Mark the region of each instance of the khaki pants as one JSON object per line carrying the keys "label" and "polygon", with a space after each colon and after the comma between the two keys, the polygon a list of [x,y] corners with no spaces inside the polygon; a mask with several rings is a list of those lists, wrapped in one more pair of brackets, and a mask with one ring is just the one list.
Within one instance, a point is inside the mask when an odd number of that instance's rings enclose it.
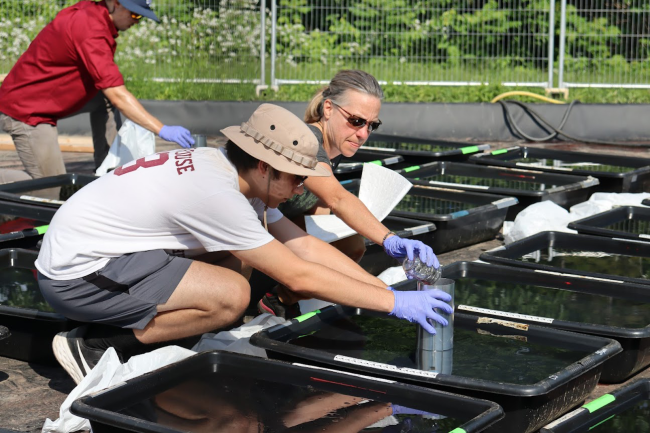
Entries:
{"label": "khaki pants", "polygon": [[[0,113],[0,127],[11,136],[19,156],[28,174],[35,179],[63,174],[67,172],[66,171],[58,141],[58,132],[56,127],[49,124],[29,125]],[[121,124],[120,114],[104,96],[101,91],[96,96],[74,115],[82,113],[90,113],[91,128],[93,136],[94,155],[95,169],[99,166],[108,153],[110,145],[114,139]],[[38,195],[46,198],[59,199],[59,187],[45,190],[39,191]]]}

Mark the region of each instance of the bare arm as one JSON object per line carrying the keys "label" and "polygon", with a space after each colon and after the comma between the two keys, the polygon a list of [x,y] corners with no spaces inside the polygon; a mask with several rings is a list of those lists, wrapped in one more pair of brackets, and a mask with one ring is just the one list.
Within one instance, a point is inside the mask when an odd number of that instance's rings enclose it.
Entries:
{"label": "bare arm", "polygon": [[159,136],[163,124],[158,119],[146,111],[144,107],[140,103],[127,89],[124,85],[101,90],[104,94],[116,108],[120,111],[129,119],[135,123]]}
{"label": "bare arm", "polygon": [[366,271],[353,260],[340,251],[329,244],[309,235],[291,221],[286,218],[285,217],[273,224],[269,225],[269,230],[272,235],[292,251],[296,255],[304,260],[315,262],[338,271],[360,281],[380,287],[385,288],[386,284]]}
{"label": "bare arm", "polygon": [[303,297],[314,298],[334,303],[388,313],[394,309],[394,293],[384,288],[358,280],[337,270],[298,257],[288,248],[277,240],[274,240],[264,246],[249,250],[237,251],[231,251],[239,259],[275,279]]}
{"label": "bare arm", "polygon": [[[357,197],[345,189],[333,175],[328,177],[308,177],[305,182],[305,186],[315,195],[337,216],[358,233],[368,239],[377,244],[381,245],[383,238],[389,231],[368,209]],[[331,167],[327,164],[323,163],[318,163],[331,170]]]}

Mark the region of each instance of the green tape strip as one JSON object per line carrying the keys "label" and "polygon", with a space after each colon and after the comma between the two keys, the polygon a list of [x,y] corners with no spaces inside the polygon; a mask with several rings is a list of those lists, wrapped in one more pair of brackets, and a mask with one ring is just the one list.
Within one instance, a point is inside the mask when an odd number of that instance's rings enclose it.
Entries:
{"label": "green tape strip", "polygon": [[420,169],[420,166],[412,166],[404,169],[405,172],[409,172],[414,171]]}
{"label": "green tape strip", "polygon": [[469,147],[464,147],[460,149],[463,154],[472,153],[478,152],[479,150],[478,146],[467,146]]}
{"label": "green tape strip", "polygon": [[298,322],[302,322],[316,315],[321,312],[320,310],[317,310],[307,313],[295,318]]}
{"label": "green tape strip", "polygon": [[467,433],[466,430],[465,430],[461,428],[455,428],[455,429],[449,432],[450,433]]}
{"label": "green tape strip", "polygon": [[367,162],[369,163],[379,165],[383,165],[381,160],[376,160],[372,161]]}
{"label": "green tape strip", "polygon": [[507,149],[498,149],[500,150],[496,150],[490,153],[493,155],[498,155],[502,154],[507,153]]}
{"label": "green tape strip", "polygon": [[33,228],[37,231],[37,232],[39,235],[43,234],[48,230],[49,226],[50,225],[44,225],[46,226],[41,226]]}
{"label": "green tape strip", "polygon": [[612,415],[604,420],[590,427],[589,430],[591,430],[596,427],[615,417],[617,415]]}
{"label": "green tape strip", "polygon": [[615,401],[616,397],[610,394],[605,394],[599,398],[582,406],[586,409],[591,413],[592,413],[601,408]]}

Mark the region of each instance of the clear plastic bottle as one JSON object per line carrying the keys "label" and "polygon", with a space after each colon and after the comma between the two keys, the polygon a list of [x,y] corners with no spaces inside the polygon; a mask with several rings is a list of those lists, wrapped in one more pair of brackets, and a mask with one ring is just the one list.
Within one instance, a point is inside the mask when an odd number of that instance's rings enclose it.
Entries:
{"label": "clear plastic bottle", "polygon": [[404,271],[409,279],[414,279],[429,285],[433,285],[440,277],[442,272],[442,264],[437,269],[432,266],[428,266],[420,260],[417,254],[412,261],[407,258],[406,257],[402,263]]}

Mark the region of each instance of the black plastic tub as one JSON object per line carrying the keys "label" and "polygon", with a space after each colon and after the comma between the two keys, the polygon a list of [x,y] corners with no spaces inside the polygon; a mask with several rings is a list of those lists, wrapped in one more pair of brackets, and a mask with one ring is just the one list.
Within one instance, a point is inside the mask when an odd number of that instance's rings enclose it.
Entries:
{"label": "black plastic tub", "polygon": [[570,222],[568,227],[581,233],[608,237],[650,241],[650,208],[631,206],[623,206],[578,220]]}
{"label": "black plastic tub", "polygon": [[349,179],[360,178],[362,173],[364,163],[370,163],[386,167],[391,169],[402,168],[408,165],[402,156],[383,153],[370,152],[359,150],[351,158],[343,158],[334,171],[335,176],[339,180],[345,180]]}
{"label": "black plastic tub", "polygon": [[650,190],[650,159],[644,158],[592,153],[565,151],[527,147],[513,147],[473,156],[469,160],[475,163],[494,166],[526,168],[548,172],[570,174],[595,177],[600,180],[599,191],[620,193],[625,192],[645,192]]}
{"label": "black plastic tub", "polygon": [[[432,222],[436,223],[436,232],[428,241],[435,252],[440,253],[460,248],[494,238],[500,231],[506,216],[508,208],[517,204],[517,199],[513,197],[506,197],[490,194],[454,189],[425,186],[414,186],[390,214],[392,216]],[[358,179],[341,183],[348,190],[357,194],[360,184]]]}
{"label": "black plastic tub", "polygon": [[[399,237],[419,240],[428,245],[432,244],[435,238],[437,227],[433,222],[392,216],[388,216],[382,222],[388,229],[394,231]],[[387,268],[397,266],[401,264],[399,261],[387,255],[382,246],[366,239],[365,243],[366,247],[366,252],[359,263],[365,270],[373,275],[378,275]]]}
{"label": "black plastic tub", "polygon": [[650,415],[650,378],[637,380],[621,388],[604,395],[590,402],[542,428],[540,433],[625,433],[649,431]]}
{"label": "black plastic tub", "polygon": [[400,383],[303,365],[297,365],[227,352],[204,352],[75,401],[70,408],[72,413],[90,420],[93,432],[234,432],[343,431],[360,431],[391,415],[391,405],[426,412],[430,415],[400,414],[389,420],[394,425],[390,431],[429,432],[433,431],[480,432],[503,417],[503,410],[496,403]]}
{"label": "black plastic tub", "polygon": [[543,172],[539,171],[485,166],[480,165],[449,162],[434,162],[401,169],[397,171],[415,184],[451,188],[516,197],[519,203],[508,208],[507,220],[513,220],[520,211],[532,204],[549,200],[567,209],[576,204],[587,200],[596,189],[598,182],[597,178]]}
{"label": "black plastic tub", "polygon": [[18,201],[9,201],[0,199],[0,219],[6,219],[10,220],[14,218],[30,220],[34,227],[26,229],[0,234],[0,249],[16,248],[25,249],[39,249],[41,240],[48,228],[48,225],[57,209],[52,207],[22,203]]}
{"label": "black plastic tub", "polygon": [[650,243],[646,242],[570,233],[546,231],[538,233],[505,246],[499,247],[481,254],[480,259],[484,261],[509,266],[522,267],[560,273],[565,273],[636,284],[650,284]]}
{"label": "black plastic tub", "polygon": [[0,275],[2,279],[0,286],[0,323],[10,329],[12,335],[0,342],[0,356],[24,361],[49,364],[56,363],[51,346],[53,337],[59,332],[68,331],[79,324],[54,312],[41,295],[36,278],[34,263],[37,257],[38,253],[34,251],[17,249],[2,249],[0,253]]}
{"label": "black plastic tub", "polygon": [[[20,203],[32,204],[36,204],[40,206],[57,208],[75,192],[94,180],[99,179],[96,176],[71,173],[66,174],[35,179],[20,181],[4,184],[0,184],[0,200],[5,200],[16,201]],[[59,200],[52,200],[39,197],[32,195],[40,190],[52,188],[55,187],[61,187]]]}
{"label": "black plastic tub", "polygon": [[366,151],[395,154],[394,155],[402,155],[407,162],[418,164],[442,160],[459,162],[466,161],[473,155],[490,149],[489,144],[472,144],[448,141],[422,139],[400,136],[394,136],[378,134],[373,133],[365,144],[360,149]]}
{"label": "black plastic tub", "polygon": [[[455,281],[455,304],[458,312],[504,319],[616,339],[624,350],[604,363],[600,381],[604,383],[619,383],[627,379],[650,364],[650,291],[645,285],[616,283],[578,277],[571,275],[559,275],[525,269],[473,262],[457,262],[444,266],[442,276]],[[416,290],[415,281],[402,284],[399,288]]]}
{"label": "black plastic tub", "polygon": [[27,203],[14,195],[0,192],[0,216],[9,217],[20,217],[35,220],[40,225],[48,223],[51,221],[56,211],[60,205],[54,206],[48,203],[47,205]]}
{"label": "black plastic tub", "polygon": [[454,319],[453,349],[440,354],[442,367],[436,372],[430,368],[431,352],[417,351],[417,325],[382,314],[337,305],[333,305],[293,319],[289,325],[279,325],[260,332],[251,337],[251,343],[265,349],[270,357],[286,361],[301,362],[410,383],[496,402],[504,409],[506,417],[488,430],[494,432],[526,433],[535,431],[583,401],[595,387],[600,377],[603,363],[621,351],[620,344],[614,340],[563,331],[539,326],[456,313]]}

